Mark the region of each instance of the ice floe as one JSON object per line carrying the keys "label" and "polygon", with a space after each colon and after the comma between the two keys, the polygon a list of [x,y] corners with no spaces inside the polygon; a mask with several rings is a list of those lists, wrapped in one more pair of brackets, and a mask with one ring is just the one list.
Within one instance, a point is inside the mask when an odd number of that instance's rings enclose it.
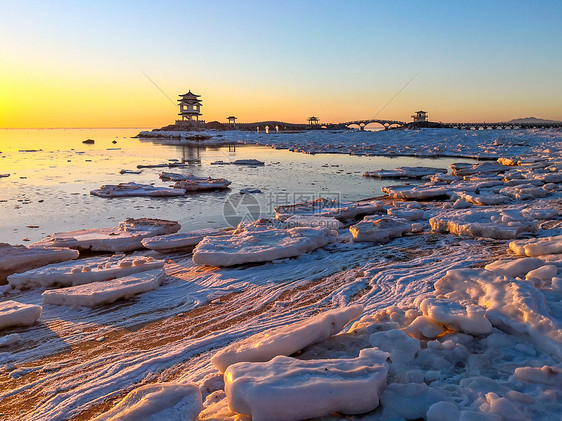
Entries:
{"label": "ice floe", "polygon": [[382,210],[382,202],[374,200],[355,202],[340,202],[336,200],[322,198],[314,200],[306,201],[292,205],[280,206],[275,207],[275,212],[278,219],[284,220],[293,215],[310,215],[332,217],[336,218],[344,222],[354,219],[358,217],[372,214]]}
{"label": "ice floe", "polygon": [[410,200],[431,200],[448,198],[450,190],[448,185],[436,185],[432,184],[419,186],[409,185],[385,186],[380,189],[393,199]]}
{"label": "ice floe", "polygon": [[225,373],[225,390],[230,408],[238,413],[251,416],[252,421],[292,421],[327,415],[333,412],[339,412],[345,414],[360,414],[377,408],[381,391],[385,388],[388,366],[385,360],[387,353],[374,349],[361,350],[358,358],[325,360],[311,360],[305,361],[283,356],[279,356],[268,362],[256,363],[241,362],[230,366]]}
{"label": "ice floe", "polygon": [[47,304],[73,306],[82,306],[91,307],[103,304],[109,304],[121,299],[129,298],[135,295],[158,288],[164,281],[166,275],[163,269],[156,269],[104,281],[100,281],[59,289],[45,291],[42,295],[42,300],[43,304]]}
{"label": "ice floe", "polygon": [[47,265],[52,263],[56,263],[75,259],[79,256],[79,252],[70,248],[60,247],[26,247],[22,245],[13,246],[5,243],[0,243],[0,281],[5,280],[7,276],[13,273],[24,272],[28,270]]}
{"label": "ice floe", "polygon": [[206,237],[198,244],[193,253],[193,261],[198,264],[218,267],[231,266],[246,263],[266,262],[284,258],[297,256],[324,246],[335,240],[337,232],[325,229],[307,228],[279,229],[267,229],[244,231],[234,235],[228,236]]}
{"label": "ice floe", "polygon": [[417,179],[436,174],[446,174],[447,170],[442,168],[422,167],[401,167],[391,170],[384,170],[363,172],[363,176],[367,177],[390,178],[410,178]]}
{"label": "ice floe", "polygon": [[478,174],[497,174],[509,170],[509,167],[497,162],[486,162],[478,164],[461,163],[457,163],[449,164],[453,175],[458,176],[464,176]]}
{"label": "ice floe", "polygon": [[81,250],[120,252],[132,251],[143,248],[142,241],[145,238],[166,234],[176,233],[181,228],[180,224],[174,221],[148,218],[128,218],[116,227],[87,229],[56,233],[34,244],[32,246],[65,247]]}
{"label": "ice floe", "polygon": [[174,184],[174,189],[182,189],[186,191],[197,191],[212,190],[227,189],[231,182],[223,178],[215,179],[210,177],[206,178],[201,178],[197,177],[184,180],[178,181]]}
{"label": "ice floe", "polygon": [[441,232],[448,232],[452,234],[501,239],[514,239],[525,233],[532,233],[537,231],[537,223],[522,216],[520,211],[515,210],[493,209],[481,209],[453,210],[439,214],[429,220],[431,226],[434,231]]}
{"label": "ice floe", "polygon": [[199,388],[194,384],[171,383],[157,383],[144,385],[128,393],[115,407],[103,414],[93,419],[93,421],[149,421],[170,420],[195,421],[202,409],[202,397]]}
{"label": "ice floe", "polygon": [[164,260],[155,260],[151,257],[133,257],[115,256],[110,258],[104,257],[83,259],[79,261],[53,264],[24,272],[8,276],[8,282],[11,287],[19,289],[38,287],[67,286],[74,286],[126,276],[141,272],[164,268]]}
{"label": "ice floe", "polygon": [[26,304],[10,300],[6,300],[4,301],[0,301],[0,329],[16,326],[31,326],[38,320],[42,312],[42,307],[38,305]]}
{"label": "ice floe", "polygon": [[363,310],[363,306],[356,305],[323,312],[303,321],[287,325],[277,329],[260,333],[248,338],[243,341],[232,344],[216,353],[210,360],[219,371],[224,372],[230,365],[240,362],[258,362],[267,361],[276,356],[283,355],[288,356],[312,344],[325,340],[339,332],[345,326],[358,317]]}
{"label": "ice floe", "polygon": [[157,187],[152,185],[140,184],[132,182],[120,183],[117,185],[104,185],[97,189],[90,191],[90,194],[95,196],[107,198],[118,197],[131,197],[138,196],[161,197],[168,197],[185,195],[186,190],[181,188]]}
{"label": "ice floe", "polygon": [[161,235],[147,238],[142,240],[142,245],[147,248],[162,253],[166,253],[183,250],[191,249],[197,245],[203,238],[212,236],[227,235],[226,231],[213,228],[204,228],[204,229],[192,231],[185,233],[180,233]]}
{"label": "ice floe", "polygon": [[400,218],[390,217],[378,217],[366,219],[354,225],[349,228],[355,242],[366,242],[381,243],[389,241],[394,238],[401,237],[406,233],[411,231],[412,227],[408,220]]}
{"label": "ice floe", "polygon": [[534,239],[517,240],[509,243],[509,248],[516,254],[522,256],[528,256],[532,257],[545,255],[562,253],[562,235],[558,235],[560,236],[546,237]]}

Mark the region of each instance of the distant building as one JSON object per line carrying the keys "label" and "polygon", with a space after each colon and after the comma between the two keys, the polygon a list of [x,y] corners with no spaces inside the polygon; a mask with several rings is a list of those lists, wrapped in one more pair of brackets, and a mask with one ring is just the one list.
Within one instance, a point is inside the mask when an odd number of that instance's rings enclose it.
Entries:
{"label": "distant building", "polygon": [[427,112],[422,110],[418,111],[416,111],[414,115],[410,116],[414,119],[413,120],[414,123],[419,122],[424,122],[428,121],[428,119]]}
{"label": "distant building", "polygon": [[318,125],[320,120],[318,117],[312,116],[310,118],[309,116],[307,120],[309,124],[314,125]]}
{"label": "distant building", "polygon": [[180,111],[181,121],[187,121],[191,123],[198,123],[202,104],[200,98],[199,100],[200,95],[193,94],[190,90],[187,94],[179,95],[181,99],[178,100],[179,102]]}
{"label": "distant building", "polygon": [[233,116],[229,116],[228,118],[227,116],[228,123],[235,126],[236,122],[237,117]]}

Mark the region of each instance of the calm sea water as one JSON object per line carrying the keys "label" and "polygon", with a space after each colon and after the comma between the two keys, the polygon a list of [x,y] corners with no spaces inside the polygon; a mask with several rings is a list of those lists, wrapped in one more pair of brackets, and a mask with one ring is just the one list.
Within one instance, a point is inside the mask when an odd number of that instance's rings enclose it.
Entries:
{"label": "calm sea water", "polygon": [[[226,146],[201,148],[163,145],[131,138],[141,129],[51,129],[33,130],[21,129],[17,130],[0,130],[0,174],[11,174],[6,178],[0,178],[0,242],[19,243],[39,240],[51,233],[86,228],[115,226],[118,222],[128,217],[146,217],[176,220],[182,224],[182,231],[211,227],[226,227],[244,218],[272,216],[274,206],[323,197],[329,197],[353,201],[381,195],[380,186],[396,183],[361,177],[364,171],[408,165],[420,165],[447,168],[452,159],[392,158],[324,154],[308,155],[250,145],[231,147]],[[192,173],[198,176],[224,177],[232,181],[231,189],[219,192],[190,194],[177,198],[120,198],[106,199],[93,196],[88,193],[103,184],[114,184],[131,181],[166,186],[173,184],[161,181],[158,176],[162,170],[183,173]],[[185,159],[201,160],[184,168],[162,169],[145,169],[138,175],[118,173],[122,169],[135,169],[138,164],[153,164],[180,161]],[[265,167],[226,166],[210,165],[215,160],[227,161],[254,158],[266,162]],[[240,189],[248,187],[259,188],[263,193],[244,197],[238,193]],[[93,139],[96,144],[86,145],[81,142],[86,139]]]}

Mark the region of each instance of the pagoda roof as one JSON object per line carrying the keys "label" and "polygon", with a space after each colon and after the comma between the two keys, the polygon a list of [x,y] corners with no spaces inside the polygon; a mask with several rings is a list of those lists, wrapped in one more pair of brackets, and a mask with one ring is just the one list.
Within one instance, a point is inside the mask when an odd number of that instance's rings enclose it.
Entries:
{"label": "pagoda roof", "polygon": [[419,110],[421,111],[417,111],[414,113],[427,113],[427,111]]}
{"label": "pagoda roof", "polygon": [[227,119],[236,119],[238,118],[234,116],[231,116],[227,117]]}
{"label": "pagoda roof", "polygon": [[197,95],[193,93],[189,90],[188,93],[178,95],[183,97],[186,96],[199,97],[202,95]]}
{"label": "pagoda roof", "polygon": [[184,98],[176,100],[179,102],[187,102],[202,103],[202,100],[195,98]]}

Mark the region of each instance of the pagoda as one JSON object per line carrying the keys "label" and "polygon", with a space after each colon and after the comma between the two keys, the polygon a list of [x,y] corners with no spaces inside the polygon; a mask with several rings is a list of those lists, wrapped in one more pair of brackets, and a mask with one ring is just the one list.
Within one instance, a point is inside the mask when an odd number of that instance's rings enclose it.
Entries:
{"label": "pagoda", "polygon": [[310,125],[318,125],[320,120],[319,118],[315,116],[311,116],[310,118],[309,116],[307,120]]}
{"label": "pagoda", "polygon": [[185,121],[197,124],[199,121],[199,117],[201,114],[200,110],[202,105],[200,98],[199,100],[200,95],[193,94],[190,90],[187,94],[179,95],[181,99],[178,100],[179,102],[180,111],[181,121]]}
{"label": "pagoda", "polygon": [[425,111],[421,110],[420,111],[416,111],[414,115],[410,116],[413,118],[413,122],[415,123],[420,122],[424,122],[428,121],[428,117],[427,114],[429,114]]}

